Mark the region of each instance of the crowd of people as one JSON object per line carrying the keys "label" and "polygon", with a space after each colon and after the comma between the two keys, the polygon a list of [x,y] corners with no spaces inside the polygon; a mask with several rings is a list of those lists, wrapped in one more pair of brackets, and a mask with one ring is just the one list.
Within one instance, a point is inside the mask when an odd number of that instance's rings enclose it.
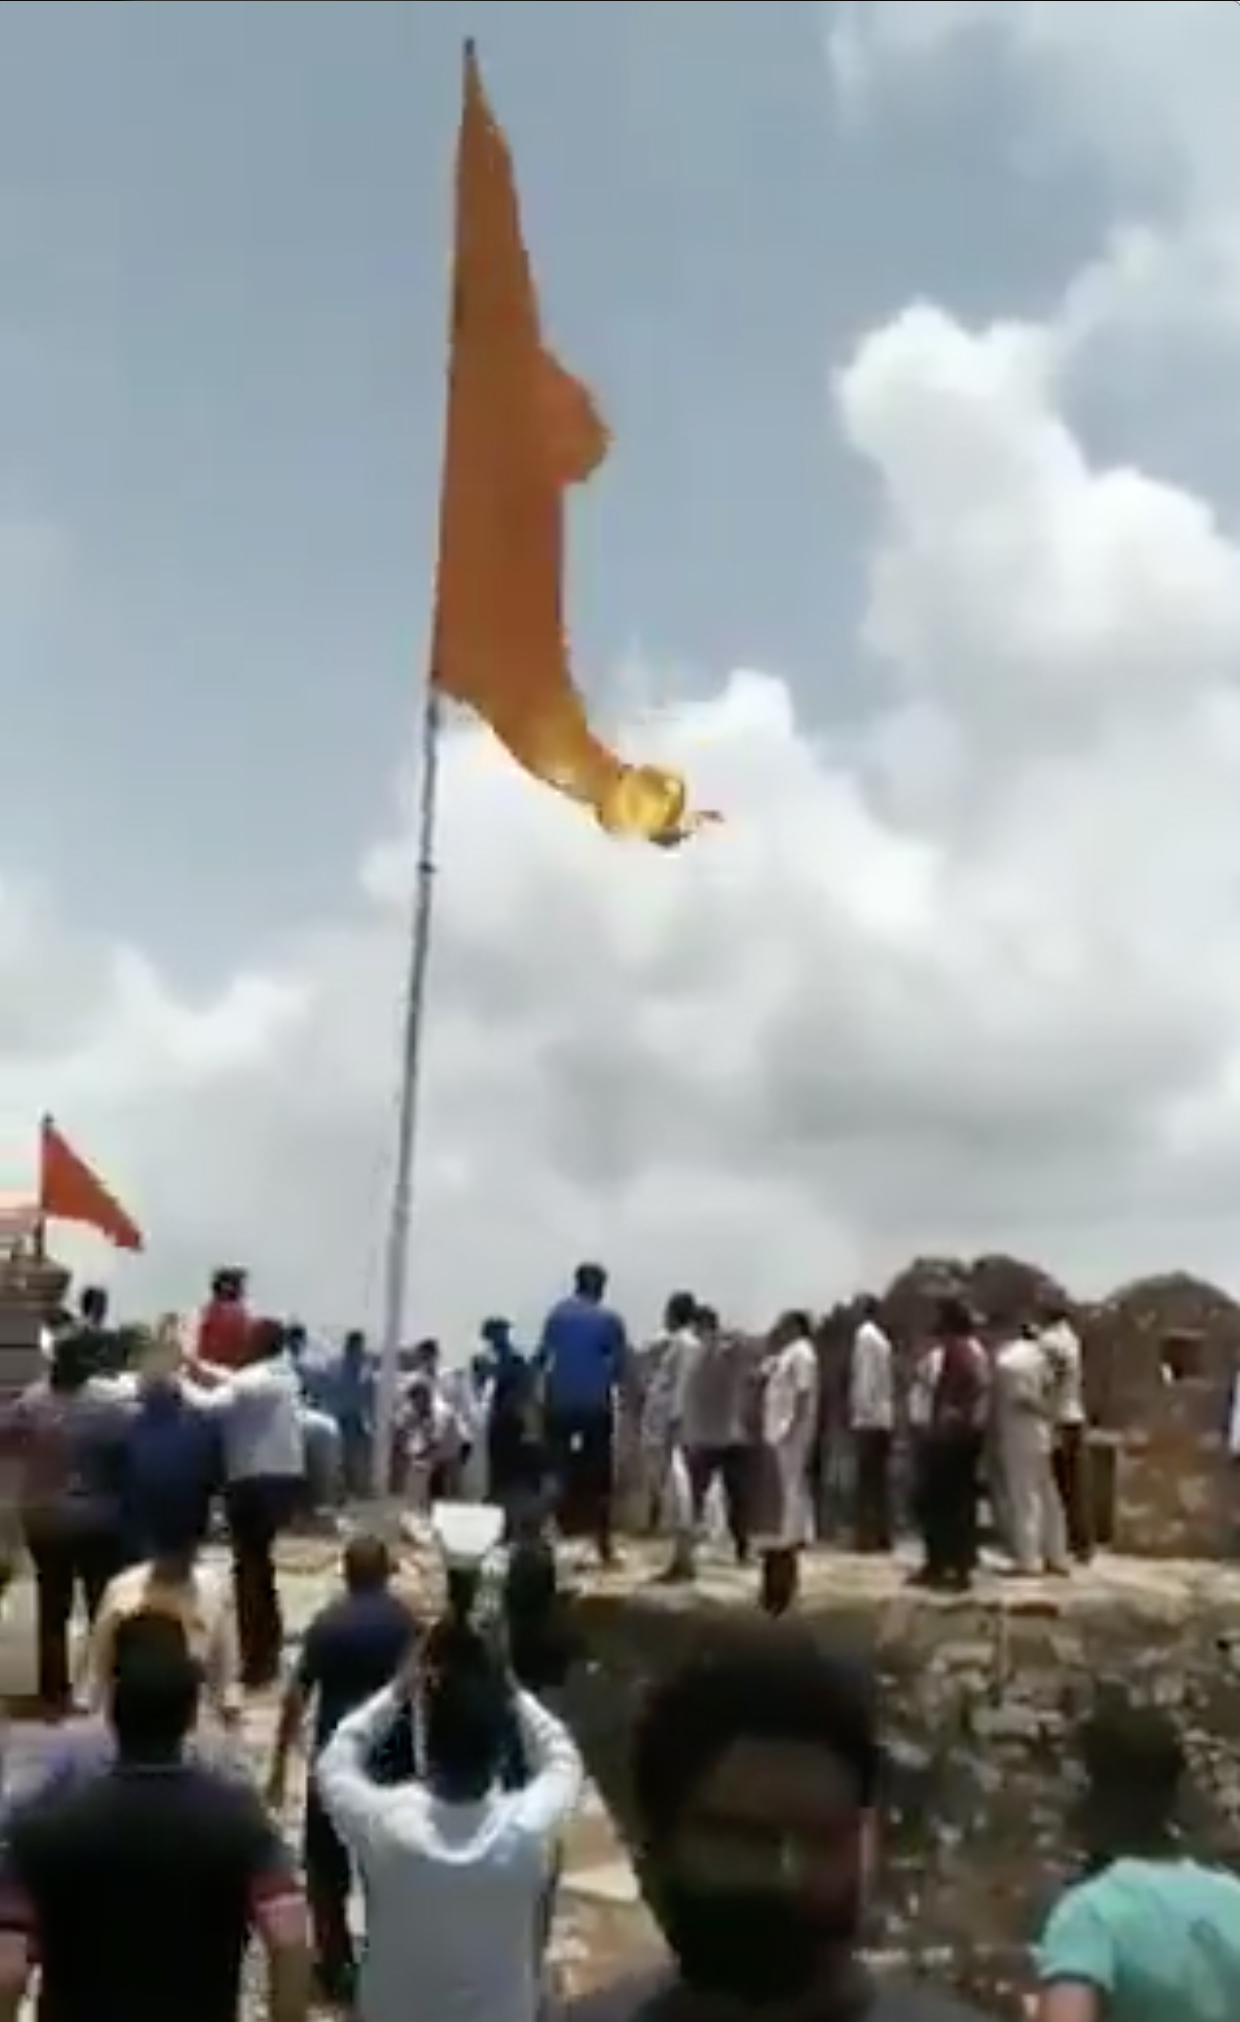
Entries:
{"label": "crowd of people", "polygon": [[[667,1945],[664,1963],[555,2006],[543,1971],[563,1837],[582,1793],[583,1761],[547,1685],[523,1681],[506,1638],[512,1595],[490,1623],[471,1579],[459,1575],[433,1619],[423,1619],[396,1593],[385,1546],[361,1537],[346,1549],[342,1592],[318,1613],[289,1672],[266,1787],[218,1745],[187,1618],[151,1595],[117,1620],[103,1652],[101,1721],[53,1754],[7,1805],[0,1844],[0,2014],[15,2019],[36,1978],[47,2022],[235,2022],[244,2010],[246,1949],[253,1939],[267,1956],[266,2009],[277,2022],[303,2022],[317,1999],[373,2022],[439,2017],[465,2022],[903,2022],[985,2022],[976,2010],[922,1982],[870,1976],[863,1941],[883,1942],[874,1899],[885,1770],[879,1710],[865,1669],[793,1618],[718,1616],[645,1698],[631,1740],[630,1778],[641,1885]],[[1240,1881],[1182,1856],[1174,1826],[1182,1753],[1165,1715],[1121,1706],[1101,1711],[1086,1732],[1088,1869],[1052,1910],[1036,1950],[1028,2012],[1043,2022],[1234,2022],[1240,1990]],[[301,1858],[283,1828],[289,1762],[307,1730]],[[354,1873],[363,1888],[364,1930],[357,1959],[348,1903]]]}
{"label": "crowd of people", "polygon": [[[317,1613],[287,1668],[272,1542],[306,1500],[307,1408],[329,1418],[346,1477],[369,1482],[374,1460],[373,1370],[360,1336],[330,1359],[312,1358],[290,1324],[250,1316],[236,1273],[193,1325],[154,1330],[134,1367],[121,1367],[96,1297],[55,1332],[47,1375],[14,1403],[3,1423],[38,1592],[42,1745],[8,1790],[0,1852],[0,2022],[37,1983],[44,2022],[236,2021],[251,1938],[268,1956],[268,2007],[277,2022],[301,2022],[315,2000],[382,2022],[535,2022],[552,2012],[544,1965],[563,1847],[585,1776],[562,1696],[577,1655],[572,1606],[557,1575],[556,1529],[584,1531],[611,1558],[618,1483],[670,1533],[666,1579],[692,1579],[697,1525],[712,1493],[722,1496],[736,1554],[761,1558],[760,1609],[707,1622],[686,1660],[651,1689],[631,1740],[638,1874],[668,1947],[664,1967],[566,2005],[572,2022],[968,2022],[961,2003],[920,1984],[872,1983],[863,1960],[884,1778],[879,1712],[867,1675],[791,1614],[799,1556],[820,1522],[825,1428],[847,1440],[856,1544],[885,1551],[895,1531],[894,1437],[907,1429],[928,1583],[962,1584],[972,1572],[983,1471],[1020,1572],[1067,1566],[1080,1390],[1079,1344],[1060,1311],[985,1344],[962,1305],[947,1300],[905,1376],[873,1302],[862,1304],[846,1357],[832,1365],[806,1314],[788,1313],[762,1341],[731,1333],[689,1292],[672,1295],[658,1340],[634,1353],[598,1266],[584,1265],[527,1354],[495,1320],[467,1370],[444,1370],[433,1342],[404,1358],[393,1477],[411,1503],[466,1494],[501,1504],[508,1542],[492,1567],[449,1565],[433,1608],[403,1592],[389,1545],[360,1533],[344,1547],[341,1590]],[[1091,1873],[1062,1897],[1043,1932],[1029,1998],[1038,2022],[1233,2022],[1240,2013],[1240,1881],[1180,1857],[1173,1826],[1180,1749],[1161,1715],[1113,1706],[1089,1730]],[[280,1711],[268,1762],[255,1764],[251,1694],[281,1681]],[[217,1507],[232,1545],[230,1581],[202,1556]],[[66,1630],[78,1589],[91,1624],[82,1664],[71,1664]],[[360,1944],[349,1917],[355,1877],[366,1911]],[[285,1832],[292,1794],[300,1844]]]}

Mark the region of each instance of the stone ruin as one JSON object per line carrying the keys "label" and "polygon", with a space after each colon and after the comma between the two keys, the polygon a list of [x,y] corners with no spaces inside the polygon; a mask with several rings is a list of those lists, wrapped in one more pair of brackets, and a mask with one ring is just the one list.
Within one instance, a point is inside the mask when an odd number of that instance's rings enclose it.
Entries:
{"label": "stone ruin", "polygon": [[[904,1587],[899,1563],[828,1555],[809,1564],[801,1608],[819,1633],[864,1649],[877,1667],[892,1764],[873,1932],[878,1964],[921,1973],[1015,2022],[1030,1984],[1029,1947],[1057,1890],[1079,1871],[1079,1771],[1073,1733],[1101,1691],[1168,1705],[1184,1736],[1192,1770],[1181,1823],[1184,1851],[1240,1869],[1240,1571],[1235,1503],[1240,1499],[1240,1463],[1231,1462],[1227,1440],[1234,1379],[1240,1364],[1240,1304],[1219,1289],[1181,1272],[1141,1278],[1096,1301],[1075,1300],[1052,1276],[1024,1260],[990,1254],[973,1260],[918,1258],[893,1279],[882,1298],[884,1322],[905,1362],[945,1293],[960,1293],[976,1313],[983,1338],[993,1343],[1050,1297],[1064,1302],[1081,1333],[1100,1540],[1116,1549],[1065,1580],[1007,1582],[988,1573],[967,1597],[926,1596]],[[641,1583],[592,1594],[582,1616],[590,1661],[572,1685],[570,1715],[595,1775],[626,1835],[634,1829],[626,1775],[629,1720],[646,1687],[699,1635],[712,1607],[753,1604],[753,1580],[727,1571],[704,1575],[693,1592]],[[842,1394],[857,1310],[851,1303],[829,1313],[819,1327],[828,1445]]]}
{"label": "stone ruin", "polygon": [[[25,1222],[7,1223],[0,1215],[0,1406],[14,1397],[43,1370],[42,1331],[67,1294],[70,1273],[45,1253]],[[0,1594],[7,1588],[20,1554],[13,1463],[0,1456]]]}
{"label": "stone ruin", "polygon": [[[1139,1278],[1097,1301],[1075,1300],[1061,1283],[1033,1263],[1001,1254],[972,1259],[917,1258],[894,1277],[882,1297],[885,1326],[904,1355],[932,1324],[937,1301],[949,1292],[963,1295],[977,1315],[983,1335],[993,1340],[1052,1297],[1068,1307],[1081,1334],[1099,1538],[1132,1555],[1214,1559],[1233,1557],[1240,1542],[1240,1468],[1228,1454],[1228,1433],[1233,1384],[1240,1367],[1240,1303],[1218,1288],[1182,1272]],[[856,1317],[855,1304],[844,1304],[825,1316],[820,1333],[829,1405],[840,1393],[844,1360]]]}

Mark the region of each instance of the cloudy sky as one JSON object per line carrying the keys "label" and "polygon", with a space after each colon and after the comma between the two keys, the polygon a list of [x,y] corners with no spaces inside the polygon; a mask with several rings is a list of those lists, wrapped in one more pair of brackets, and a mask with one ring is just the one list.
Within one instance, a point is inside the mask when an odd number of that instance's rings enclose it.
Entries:
{"label": "cloudy sky", "polygon": [[1227,0],[882,0],[822,7],[795,0],[496,0],[413,9],[390,1],[6,0],[0,16],[0,1181],[29,1184],[35,1119],[50,1108],[147,1225],[150,1256],[113,1273],[124,1304],[193,1298],[213,1261],[250,1259],[260,1300],[336,1324],[378,1309],[410,878],[412,769],[438,471],[449,179],[462,33],[472,29],[515,148],[550,329],[614,423],[615,453],[573,514],[573,621],[580,678],[625,751],[681,760],[729,826],[676,857],[622,849],[512,775],[485,739],[460,729],[448,744],[408,1326],[463,1342],[482,1308],[534,1318],[578,1256],[601,1254],[638,1322],[681,1280],[748,1320],[789,1299],[822,1303],[918,1250],[1014,1247],[1090,1286],[1174,1262],[1240,1282],[1240,146],[1240,9]]}

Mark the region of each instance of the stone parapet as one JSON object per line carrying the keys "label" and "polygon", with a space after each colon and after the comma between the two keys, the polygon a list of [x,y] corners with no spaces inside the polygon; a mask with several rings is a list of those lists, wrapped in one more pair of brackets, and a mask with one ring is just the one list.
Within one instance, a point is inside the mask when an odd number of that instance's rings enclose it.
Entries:
{"label": "stone parapet", "polygon": [[[880,1677],[892,1768],[871,1942],[882,1962],[948,1983],[995,2014],[1017,2016],[1028,1979],[1028,1949],[1056,1892],[1080,1868],[1075,1818],[1080,1790],[1073,1738],[1079,1720],[1106,1688],[1170,1705],[1182,1726],[1193,1772],[1184,1815],[1185,1846],[1207,1857],[1240,1860],[1240,1662],[1240,1571],[1179,1561],[1138,1562],[1108,1555],[1066,1581],[1009,1581],[987,1574],[967,1598],[929,1596],[903,1586],[904,1567],[821,1551],[807,1563],[804,1609],[821,1633],[870,1653]],[[592,1662],[570,1689],[569,1711],[593,1774],[623,1830],[633,1825],[626,1773],[629,1726],[638,1695],[698,1637],[711,1609],[754,1605],[754,1574],[712,1565],[693,1590],[644,1586],[655,1560],[631,1548],[623,1573],[591,1580],[579,1606]]]}

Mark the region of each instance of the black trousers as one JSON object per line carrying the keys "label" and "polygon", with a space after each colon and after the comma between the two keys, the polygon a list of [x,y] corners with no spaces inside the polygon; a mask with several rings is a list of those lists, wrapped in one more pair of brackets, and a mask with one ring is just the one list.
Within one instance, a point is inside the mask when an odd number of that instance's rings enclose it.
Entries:
{"label": "black trousers", "polygon": [[120,1526],[115,1529],[73,1532],[45,1530],[27,1535],[27,1545],[35,1575],[39,1698],[49,1711],[63,1711],[71,1699],[71,1676],[68,1645],[70,1625],[79,1591],[88,1617],[93,1625],[106,1587],[127,1561]]}
{"label": "black trousers", "polygon": [[1086,1428],[1081,1425],[1059,1427],[1052,1458],[1055,1480],[1064,1507],[1069,1548],[1076,1559],[1087,1563],[1095,1549],[1093,1500],[1089,1449]]}
{"label": "black trousers", "polygon": [[742,1443],[719,1446],[691,1447],[686,1452],[685,1459],[691,1492],[694,1524],[701,1525],[707,1494],[716,1478],[721,1482],[728,1527],[739,1562],[748,1558],[752,1494],[750,1477],[751,1450]]}
{"label": "black trousers", "polygon": [[307,1780],[303,1832],[303,1858],[307,1896],[317,1968],[322,1988],[331,1998],[348,1998],[355,1967],[355,1953],[348,1917],[348,1904],[352,1881],[350,1857],[319,1797],[312,1776]]}
{"label": "black trousers", "polygon": [[546,1435],[550,1465],[557,1484],[557,1517],[561,1530],[568,1536],[593,1535],[604,1557],[611,1551],[613,1479],[613,1414],[609,1405],[585,1411],[547,1410]]}
{"label": "black trousers", "polygon": [[968,1580],[976,1568],[979,1554],[978,1501],[982,1442],[980,1435],[969,1432],[944,1431],[926,1435],[919,1446],[919,1518],[925,1549],[925,1572],[929,1578],[955,1582]]}
{"label": "black trousers", "polygon": [[861,1552],[884,1552],[891,1550],[893,1539],[890,1472],[891,1466],[892,1434],[887,1428],[858,1428],[853,1435],[855,1470],[854,1499],[854,1528],[856,1549]]}
{"label": "black trousers", "polygon": [[297,1477],[258,1477],[228,1484],[224,1499],[232,1556],[232,1573],[242,1684],[251,1689],[271,1684],[279,1675],[283,1631],[274,1560],[276,1538],[295,1512],[302,1484]]}

